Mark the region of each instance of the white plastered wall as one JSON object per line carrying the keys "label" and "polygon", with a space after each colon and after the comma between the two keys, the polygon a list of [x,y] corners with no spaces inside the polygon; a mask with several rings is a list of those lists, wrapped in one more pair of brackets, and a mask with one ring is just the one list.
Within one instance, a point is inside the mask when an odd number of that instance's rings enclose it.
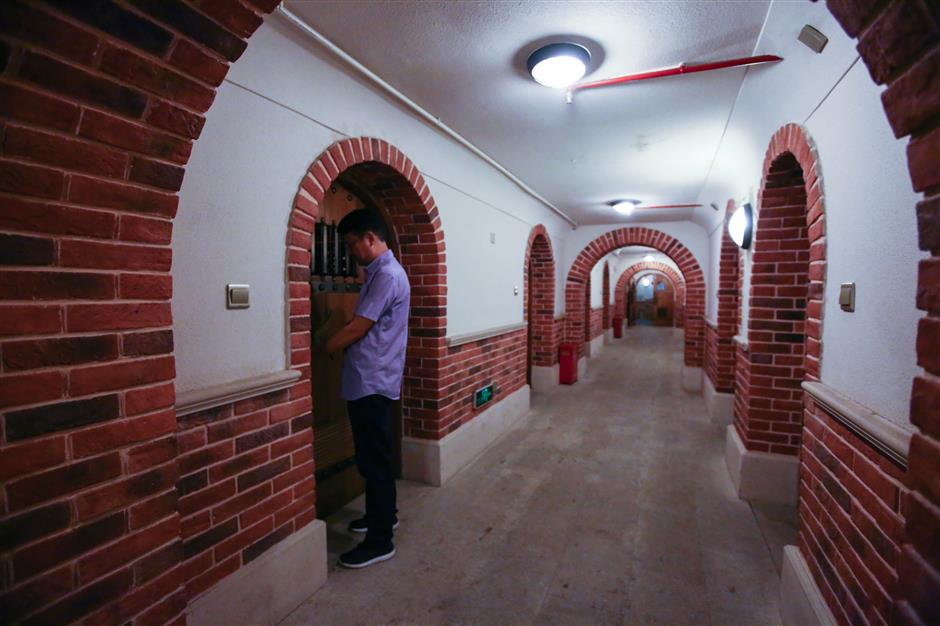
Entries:
{"label": "white plastered wall", "polygon": [[[714,321],[721,234],[719,222],[727,199],[754,201],[761,180],[763,159],[772,134],[790,121],[803,124],[817,145],[826,206],[827,265],[821,381],[898,423],[908,426],[910,381],[916,372],[915,341],[918,312],[915,307],[916,271],[918,258],[914,206],[917,197],[912,193],[905,155],[906,140],[894,139],[880,101],[881,88],[874,84],[854,48],[855,42],[848,38],[822,3],[777,3],[773,5],[755,54],[780,54],[786,61],[770,69],[748,72],[710,177],[698,201],[707,204],[713,201],[723,209],[715,216],[711,235],[707,318]],[[811,24],[831,38],[823,53],[817,55],[795,40],[803,24]],[[856,312],[842,312],[837,303],[841,282],[856,282]],[[746,328],[751,252],[746,253],[743,299]]]}
{"label": "white plastered wall", "polygon": [[[548,229],[556,256],[557,285],[564,285],[561,257],[569,225],[476,156],[420,121],[356,76],[276,16],[269,16],[218,92],[187,169],[174,230],[174,323],[179,392],[283,370],[287,365],[285,250],[286,227],[292,200],[308,167],[330,144],[345,137],[368,136],[384,138],[409,156],[425,177],[439,209],[447,246],[448,336],[523,322],[523,257],[531,227],[541,223]],[[247,310],[226,311],[223,290],[227,283],[251,284],[251,307]],[[560,312],[563,297],[556,294],[556,305]]]}

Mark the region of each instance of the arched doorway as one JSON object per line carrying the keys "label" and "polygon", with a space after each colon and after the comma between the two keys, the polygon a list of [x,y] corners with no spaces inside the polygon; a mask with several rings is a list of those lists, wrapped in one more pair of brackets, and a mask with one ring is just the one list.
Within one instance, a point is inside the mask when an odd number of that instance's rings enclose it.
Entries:
{"label": "arched doorway", "polygon": [[673,327],[675,317],[676,289],[670,277],[653,270],[637,273],[631,282],[630,287],[634,294],[633,301],[633,310],[628,312],[628,316],[633,320],[635,325],[644,326]]}
{"label": "arched doorway", "polygon": [[[801,383],[819,380],[826,253],[824,204],[819,177],[820,168],[811,138],[801,126],[787,125],[773,136],[766,156],[754,238],[746,345],[739,348],[736,360],[734,411],[734,427],[728,429],[728,460],[740,497],[795,504],[797,500],[799,453],[803,428],[804,396]],[[773,489],[754,479],[754,472],[775,476]],[[763,466],[752,462],[755,453],[774,455],[761,457]]]}
{"label": "arched doorway", "polygon": [[[641,227],[630,227],[607,232],[589,243],[580,251],[572,264],[567,277],[565,294],[567,311],[583,311],[590,306],[590,273],[595,264],[607,254],[615,249],[635,245],[652,247],[668,256],[679,268],[686,281],[686,300],[684,350],[684,366],[681,374],[684,389],[692,391],[700,390],[702,385],[702,369],[704,354],[704,311],[705,297],[704,274],[693,254],[677,239],[660,231]],[[566,318],[566,337],[585,337],[586,315],[573,315]],[[582,344],[579,355],[584,356],[585,350]]]}
{"label": "arched doorway", "polygon": [[685,279],[676,269],[669,265],[655,261],[643,261],[630,266],[622,272],[617,281],[615,292],[614,317],[621,316],[630,325],[633,321],[631,317],[631,309],[635,296],[633,289],[634,279],[638,272],[649,270],[659,272],[670,279],[675,289],[674,310],[674,327],[681,328],[684,324],[684,315],[686,295]]}
{"label": "arched doorway", "polygon": [[524,319],[527,324],[527,342],[526,381],[535,390],[545,390],[558,384],[557,359],[557,340],[554,321],[555,299],[555,267],[553,249],[548,233],[543,225],[537,225],[530,233],[524,260]]}
{"label": "arched doorway", "polygon": [[[309,346],[312,329],[326,323],[339,327],[354,307],[357,276],[327,271],[315,276],[310,287],[311,268],[319,267],[331,260],[337,268],[341,261],[338,239],[327,235],[329,224],[354,208],[365,206],[380,212],[390,227],[390,244],[412,282],[412,299],[404,383],[397,422],[397,465],[402,471],[400,442],[403,436],[414,436],[424,431],[428,398],[425,383],[436,386],[439,375],[438,362],[414,356],[443,342],[446,319],[446,276],[443,271],[444,242],[439,215],[421,174],[403,154],[382,140],[356,137],[332,144],[309,168],[298,191],[290,219],[287,253],[291,318],[291,346]],[[295,352],[310,360],[310,366],[302,369],[305,379],[311,380],[314,403],[314,461],[317,480],[326,482],[317,492],[317,504],[326,507],[321,516],[338,508],[360,493],[362,486],[354,466],[352,443],[344,403],[337,398],[338,364],[328,362],[324,355],[312,355],[308,347]],[[307,292],[306,303],[294,296]],[[323,378],[313,382],[311,373],[316,372]],[[325,240],[313,234],[322,228]],[[322,262],[314,257],[319,252],[323,254]],[[333,314],[325,323],[327,311]]]}

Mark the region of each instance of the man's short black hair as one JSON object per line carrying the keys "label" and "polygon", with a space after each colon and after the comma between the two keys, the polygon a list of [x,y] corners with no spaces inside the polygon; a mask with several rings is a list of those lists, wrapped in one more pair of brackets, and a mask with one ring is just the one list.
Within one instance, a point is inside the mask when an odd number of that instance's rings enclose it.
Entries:
{"label": "man's short black hair", "polygon": [[388,236],[388,230],[384,220],[381,215],[371,209],[361,208],[353,211],[344,216],[338,225],[338,231],[340,236],[344,236],[347,234],[352,234],[360,238],[364,236],[366,232],[373,232],[382,242],[387,242]]}

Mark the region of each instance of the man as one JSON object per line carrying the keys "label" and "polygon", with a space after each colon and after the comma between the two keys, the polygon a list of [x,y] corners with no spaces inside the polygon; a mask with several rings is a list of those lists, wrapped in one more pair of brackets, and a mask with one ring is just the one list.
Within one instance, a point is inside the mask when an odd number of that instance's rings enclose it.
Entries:
{"label": "man", "polygon": [[341,380],[341,396],[346,400],[353,433],[357,467],[366,482],[366,515],[348,525],[352,532],[366,532],[365,540],[355,548],[341,555],[339,565],[352,568],[362,568],[394,557],[393,528],[397,527],[396,490],[393,462],[393,424],[390,404],[400,396],[408,331],[407,327],[410,305],[410,286],[407,276],[387,245],[387,229],[381,216],[367,209],[358,209],[345,216],[337,227],[356,262],[365,267],[365,282],[360,293],[353,319],[326,342],[326,349],[330,354],[346,349]]}

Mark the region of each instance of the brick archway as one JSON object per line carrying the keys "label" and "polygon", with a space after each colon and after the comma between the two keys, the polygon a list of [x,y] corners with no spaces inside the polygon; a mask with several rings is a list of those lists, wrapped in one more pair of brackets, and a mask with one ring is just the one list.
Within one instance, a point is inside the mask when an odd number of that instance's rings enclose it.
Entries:
{"label": "brick archway", "polygon": [[684,317],[686,290],[684,277],[669,265],[652,261],[640,261],[625,269],[618,279],[615,292],[615,303],[614,307],[615,315],[619,314],[624,319],[628,318],[626,293],[630,283],[637,274],[646,270],[655,270],[667,276],[672,282],[676,290],[675,325],[681,328],[684,324]]}
{"label": "brick archway", "polygon": [[610,292],[610,288],[611,274],[609,261],[605,261],[603,276],[602,291],[602,306],[603,310],[602,329],[605,331],[611,328],[611,315]]}
{"label": "brick archway", "polygon": [[[553,247],[548,233],[544,225],[539,224],[532,229],[529,235],[524,260],[524,297],[523,301],[524,319],[529,326],[530,360],[529,366],[552,367],[557,361],[557,353],[558,339],[555,332],[554,314],[555,296],[555,265]],[[530,320],[529,316],[530,307],[532,312]]]}
{"label": "brick archway", "polygon": [[287,259],[291,367],[301,370],[306,381],[310,376],[310,289],[309,280],[313,227],[320,215],[319,207],[332,183],[345,172],[355,171],[357,179],[380,202],[390,218],[399,246],[399,259],[411,282],[411,306],[408,347],[402,403],[404,436],[418,437],[434,428],[439,416],[435,410],[428,410],[425,400],[440,400],[440,359],[435,356],[445,351],[447,289],[444,235],[438,210],[422,175],[410,159],[394,146],[379,138],[360,137],[341,140],[331,145],[310,165],[300,184],[289,219],[287,241]]}
{"label": "brick archway", "polygon": [[721,393],[733,393],[736,361],[736,350],[733,337],[737,334],[740,315],[740,267],[741,261],[737,246],[731,239],[727,229],[727,222],[735,209],[734,200],[729,200],[726,205],[725,218],[722,227],[719,267],[719,283],[717,293],[716,324],[706,323],[706,372],[715,390]]}
{"label": "brick archway", "polygon": [[748,328],[748,346],[737,354],[735,401],[735,426],[742,441],[749,450],[794,455],[798,453],[803,419],[803,392],[800,385],[803,380],[818,381],[820,368],[822,319],[826,252],[824,202],[818,158],[813,141],[802,127],[789,123],[777,131],[771,139],[764,161],[762,184],[759,192],[752,260]]}
{"label": "brick archway", "polygon": [[[665,254],[676,263],[685,278],[686,286],[685,336],[684,363],[690,367],[703,367],[705,286],[703,272],[691,252],[675,238],[660,231],[639,227],[629,227],[610,231],[593,240],[582,249],[573,263],[567,276],[565,296],[566,300],[566,311],[581,311],[585,306],[585,287],[589,287],[591,268],[605,255],[615,249],[633,245],[652,247]],[[566,316],[566,338],[578,338],[584,335],[584,323],[578,315]]]}

